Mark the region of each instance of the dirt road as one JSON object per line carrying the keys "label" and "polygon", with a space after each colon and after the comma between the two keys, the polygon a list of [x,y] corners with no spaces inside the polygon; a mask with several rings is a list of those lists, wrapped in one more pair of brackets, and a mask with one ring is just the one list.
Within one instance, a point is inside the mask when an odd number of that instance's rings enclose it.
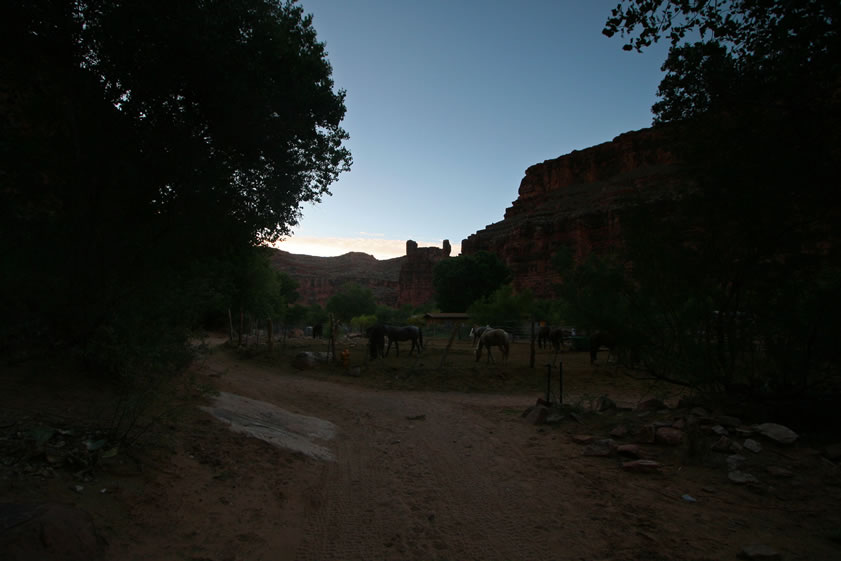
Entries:
{"label": "dirt road", "polygon": [[622,418],[606,416],[580,424],[570,420],[552,426],[528,424],[520,415],[538,395],[493,395],[379,390],[260,365],[217,351],[195,367],[197,384],[280,408],[289,430],[324,452],[315,455],[300,445],[291,450],[235,431],[207,411],[194,408],[160,438],[158,450],[147,453],[137,465],[122,454],[110,460],[84,492],[72,492],[65,475],[38,483],[39,487],[7,486],[5,492],[18,500],[34,497],[72,503],[91,513],[107,544],[108,560],[188,559],[196,561],[251,560],[438,560],[735,560],[744,547],[757,543],[774,549],[785,560],[838,559],[841,548],[831,538],[841,527],[837,506],[840,494],[838,472],[821,464],[809,449],[788,449],[779,454],[796,477],[779,481],[763,475],[761,485],[750,488],[729,483],[726,471],[683,463],[676,450],[650,449],[663,467],[653,474],[623,471],[618,457],[590,457],[571,437],[582,434],[603,435]]}

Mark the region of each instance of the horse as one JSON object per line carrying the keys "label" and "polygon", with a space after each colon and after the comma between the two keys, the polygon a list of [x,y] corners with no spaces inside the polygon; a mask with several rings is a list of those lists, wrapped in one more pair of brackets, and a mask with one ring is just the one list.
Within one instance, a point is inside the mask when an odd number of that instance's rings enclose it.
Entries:
{"label": "horse", "polygon": [[553,328],[549,326],[541,326],[538,332],[538,348],[545,348],[549,342],[557,353],[558,351],[559,353],[565,334],[562,328]]}
{"label": "horse", "polygon": [[474,325],[471,330],[469,335],[473,337],[473,344],[476,345],[478,340],[485,331],[492,328],[489,325],[483,326]]}
{"label": "horse", "polygon": [[412,345],[409,354],[417,348],[419,355],[423,348],[423,338],[422,331],[419,327],[413,326],[406,326],[400,327],[384,325],[385,333],[388,337],[389,341],[385,354],[387,356],[391,346],[394,342],[397,356],[399,357],[399,347],[398,342],[412,340]]}
{"label": "horse", "polygon": [[604,346],[608,348],[609,353],[608,358],[616,345],[616,337],[611,333],[605,332],[597,332],[589,337],[589,343],[591,363],[592,365],[597,359],[597,355],[601,347]]}
{"label": "horse", "polygon": [[323,334],[323,324],[317,324],[312,327],[312,337],[315,338],[322,338]]}
{"label": "horse", "polygon": [[376,359],[378,356],[382,358],[384,354],[386,330],[384,325],[375,325],[366,329],[366,334],[369,341],[369,353],[371,359]]}
{"label": "horse", "polygon": [[479,338],[478,344],[475,350],[476,363],[479,361],[483,347],[487,349],[488,362],[495,362],[492,356],[490,346],[496,346],[500,347],[503,357],[503,361],[507,360],[510,348],[510,336],[505,330],[490,328],[485,330]]}

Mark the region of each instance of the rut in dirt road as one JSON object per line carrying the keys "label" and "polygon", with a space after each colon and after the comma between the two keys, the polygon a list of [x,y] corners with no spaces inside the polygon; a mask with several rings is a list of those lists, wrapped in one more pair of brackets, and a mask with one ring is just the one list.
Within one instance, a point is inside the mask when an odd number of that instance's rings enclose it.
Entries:
{"label": "rut in dirt road", "polygon": [[446,400],[350,392],[341,406],[346,420],[341,422],[333,445],[336,462],[319,465],[324,486],[310,497],[317,509],[295,558],[302,561],[332,559],[478,559],[550,559],[571,548],[570,539],[579,541],[578,549],[597,538],[571,528],[560,534],[565,520],[574,520],[574,504],[556,495],[550,495],[539,473],[530,468],[522,450],[528,444],[530,429],[514,414],[503,432],[522,436],[519,441],[506,441],[498,435],[500,427],[466,405]]}

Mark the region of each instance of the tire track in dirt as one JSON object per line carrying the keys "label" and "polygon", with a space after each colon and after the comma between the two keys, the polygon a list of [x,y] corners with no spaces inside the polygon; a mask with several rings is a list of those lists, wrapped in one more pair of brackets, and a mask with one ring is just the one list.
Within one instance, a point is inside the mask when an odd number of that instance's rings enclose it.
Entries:
{"label": "tire track in dirt", "polygon": [[[348,425],[334,419],[340,428],[336,443],[336,464],[324,467],[325,484],[318,499],[320,506],[295,557],[303,561],[332,558],[353,559],[481,559],[552,558],[565,549],[588,549],[595,536],[563,529],[575,516],[567,502],[547,488],[545,470],[529,465],[530,460],[523,451],[533,430],[516,417],[504,422],[501,437],[499,419],[490,420],[453,396],[442,397],[431,394],[410,397],[400,394],[378,393],[367,395],[351,392],[342,406],[345,415],[356,418]],[[423,420],[410,420],[421,413]],[[579,543],[571,548],[571,540]]]}

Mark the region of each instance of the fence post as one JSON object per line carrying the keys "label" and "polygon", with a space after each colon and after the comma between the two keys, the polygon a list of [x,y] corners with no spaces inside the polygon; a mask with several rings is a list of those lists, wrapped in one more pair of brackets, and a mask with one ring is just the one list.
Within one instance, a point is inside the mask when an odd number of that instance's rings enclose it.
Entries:
{"label": "fence post", "polygon": [[546,384],[546,395],[545,400],[547,404],[552,402],[550,400],[551,398],[551,378],[552,364],[546,364],[547,369]]}
{"label": "fence post", "polygon": [[531,337],[530,354],[530,358],[529,367],[534,369],[535,365],[535,320],[533,315],[531,321]]}
{"label": "fence post", "polygon": [[442,370],[447,355],[454,341],[455,337],[459,330],[458,324],[456,324],[452,332],[447,345],[444,350],[439,366],[439,370]]}
{"label": "fence post", "polygon": [[563,405],[563,361],[559,361],[559,405]]}

